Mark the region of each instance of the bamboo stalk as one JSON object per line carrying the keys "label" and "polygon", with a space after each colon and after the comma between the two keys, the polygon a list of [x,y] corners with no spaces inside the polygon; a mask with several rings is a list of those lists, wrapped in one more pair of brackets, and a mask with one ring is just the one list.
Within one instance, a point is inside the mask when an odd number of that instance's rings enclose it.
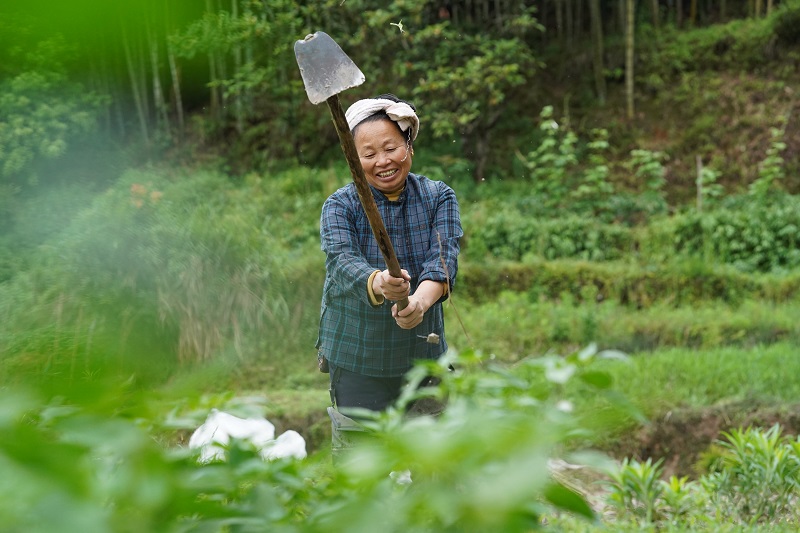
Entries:
{"label": "bamboo stalk", "polygon": [[626,109],[627,118],[630,120],[634,118],[634,31],[635,5],[634,0],[627,0],[626,19],[626,46],[625,75],[626,97],[627,104]]}
{"label": "bamboo stalk", "polygon": [[696,157],[696,206],[698,212],[702,212],[703,208],[703,166],[702,159],[698,154]]}
{"label": "bamboo stalk", "polygon": [[[235,99],[234,104],[235,120],[237,132],[241,135],[244,131],[243,105],[241,89],[238,86],[234,96]],[[238,73],[241,69],[242,63],[242,54],[241,45],[237,42],[234,46],[234,72]],[[235,23],[239,18],[238,9],[238,0],[231,0],[232,16]]]}
{"label": "bamboo stalk", "polygon": [[130,78],[132,92],[141,130],[142,137],[146,145],[149,144],[149,135],[147,118],[142,100],[142,96],[140,93],[140,85],[137,80],[136,69],[134,68],[132,55],[126,29],[123,24],[122,31],[122,41],[128,73]]}

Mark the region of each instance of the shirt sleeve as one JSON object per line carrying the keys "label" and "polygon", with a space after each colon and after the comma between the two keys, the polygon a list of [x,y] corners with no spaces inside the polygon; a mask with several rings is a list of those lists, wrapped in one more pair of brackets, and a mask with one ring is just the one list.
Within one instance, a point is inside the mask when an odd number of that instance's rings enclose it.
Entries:
{"label": "shirt sleeve", "polygon": [[321,246],[326,255],[326,273],[333,278],[340,290],[354,298],[373,306],[380,304],[373,303],[369,290],[364,289],[369,282],[370,277],[376,270],[365,258],[358,245],[355,210],[345,197],[335,195],[329,198],[323,205],[320,224]]}
{"label": "shirt sleeve", "polygon": [[441,282],[446,285],[441,301],[445,300],[449,295],[454,285],[458,268],[458,257],[460,250],[460,240],[463,236],[463,231],[460,220],[459,208],[455,193],[450,187],[439,181],[439,191],[430,239],[430,246],[425,256],[419,281],[430,280]]}

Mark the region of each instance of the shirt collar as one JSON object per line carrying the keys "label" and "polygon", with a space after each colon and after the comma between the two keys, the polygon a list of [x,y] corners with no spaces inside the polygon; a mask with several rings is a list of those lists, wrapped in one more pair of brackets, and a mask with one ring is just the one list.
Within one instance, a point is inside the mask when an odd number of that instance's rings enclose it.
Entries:
{"label": "shirt collar", "polygon": [[391,194],[385,194],[385,195],[390,201],[394,202],[398,201],[401,196],[406,189],[406,185],[404,185],[402,189],[399,191],[395,193]]}

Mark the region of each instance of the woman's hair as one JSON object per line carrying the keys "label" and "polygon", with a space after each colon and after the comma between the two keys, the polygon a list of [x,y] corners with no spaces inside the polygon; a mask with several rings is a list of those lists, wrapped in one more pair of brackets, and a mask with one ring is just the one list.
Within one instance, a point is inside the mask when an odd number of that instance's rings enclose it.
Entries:
{"label": "woman's hair", "polygon": [[[402,131],[399,125],[395,121],[391,119],[385,111],[378,111],[363,120],[351,130],[351,134],[354,136],[357,129],[360,125],[381,120],[387,120],[395,125],[402,135],[407,138],[409,147],[413,142],[411,138],[412,133],[410,128],[407,133]],[[383,99],[392,101],[398,103],[406,103],[416,114],[416,107],[409,101],[398,98],[396,95],[389,93],[385,93],[373,97],[373,99]]]}

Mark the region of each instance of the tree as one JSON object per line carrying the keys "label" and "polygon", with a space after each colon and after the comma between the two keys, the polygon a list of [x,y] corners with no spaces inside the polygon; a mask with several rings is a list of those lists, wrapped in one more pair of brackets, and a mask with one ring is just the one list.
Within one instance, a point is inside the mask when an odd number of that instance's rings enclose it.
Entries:
{"label": "tree", "polygon": [[605,104],[607,93],[606,95],[605,69],[603,57],[603,34],[599,0],[589,0],[591,24],[591,31],[593,54],[593,68],[595,87],[598,99],[601,105]]}
{"label": "tree", "polygon": [[660,25],[659,16],[659,0],[651,0],[651,8],[652,22],[654,29],[658,29]]}
{"label": "tree", "polygon": [[457,31],[452,27],[439,28],[424,29],[420,38],[426,49],[437,46],[434,61],[427,63],[420,71],[419,83],[413,90],[414,97],[426,102],[430,125],[436,138],[447,138],[460,137],[465,154],[475,163],[473,178],[477,181],[485,180],[491,136],[498,121],[507,109],[508,99],[515,89],[522,87],[535,73],[536,62],[531,51],[522,41],[515,39],[489,40],[476,36],[458,36]]}
{"label": "tree", "polygon": [[627,0],[626,10],[625,55],[625,76],[626,98],[626,115],[629,120],[634,118],[634,34],[635,4],[634,0]]}
{"label": "tree", "polygon": [[[294,142],[302,128],[298,127],[296,115],[303,94],[302,85],[292,49],[295,39],[301,38],[302,13],[296,3],[285,0],[266,2],[255,0],[231,0],[231,11],[211,7],[210,0],[207,11],[200,20],[196,20],[183,29],[170,35],[170,46],[178,58],[189,60],[200,54],[208,56],[211,130],[219,135],[228,135],[228,130],[232,128],[240,139],[235,149],[250,154],[246,161],[251,162],[254,153],[261,153],[263,158],[286,158],[294,153]],[[297,126],[297,132],[289,131]]]}
{"label": "tree", "polygon": [[445,139],[460,138],[463,153],[474,163],[473,177],[476,182],[486,179],[492,137],[496,127],[518,91],[524,91],[542,64],[536,59],[528,37],[542,29],[529,8],[517,12],[509,11],[499,26],[487,28],[489,35],[469,31],[470,27],[458,26],[446,21],[430,25],[413,34],[414,69],[418,81],[412,89],[414,97],[425,102],[430,125],[435,137]]}
{"label": "tree", "polygon": [[[17,184],[34,183],[39,179],[35,171],[35,163],[42,159],[56,159],[65,153],[72,142],[97,129],[100,111],[108,100],[68,77],[61,59],[69,48],[61,35],[56,35],[27,47],[19,46],[12,48],[2,60],[7,68],[10,62],[16,65],[16,74],[0,80],[0,182]],[[17,27],[12,21],[8,28],[1,28],[13,32]]]}

